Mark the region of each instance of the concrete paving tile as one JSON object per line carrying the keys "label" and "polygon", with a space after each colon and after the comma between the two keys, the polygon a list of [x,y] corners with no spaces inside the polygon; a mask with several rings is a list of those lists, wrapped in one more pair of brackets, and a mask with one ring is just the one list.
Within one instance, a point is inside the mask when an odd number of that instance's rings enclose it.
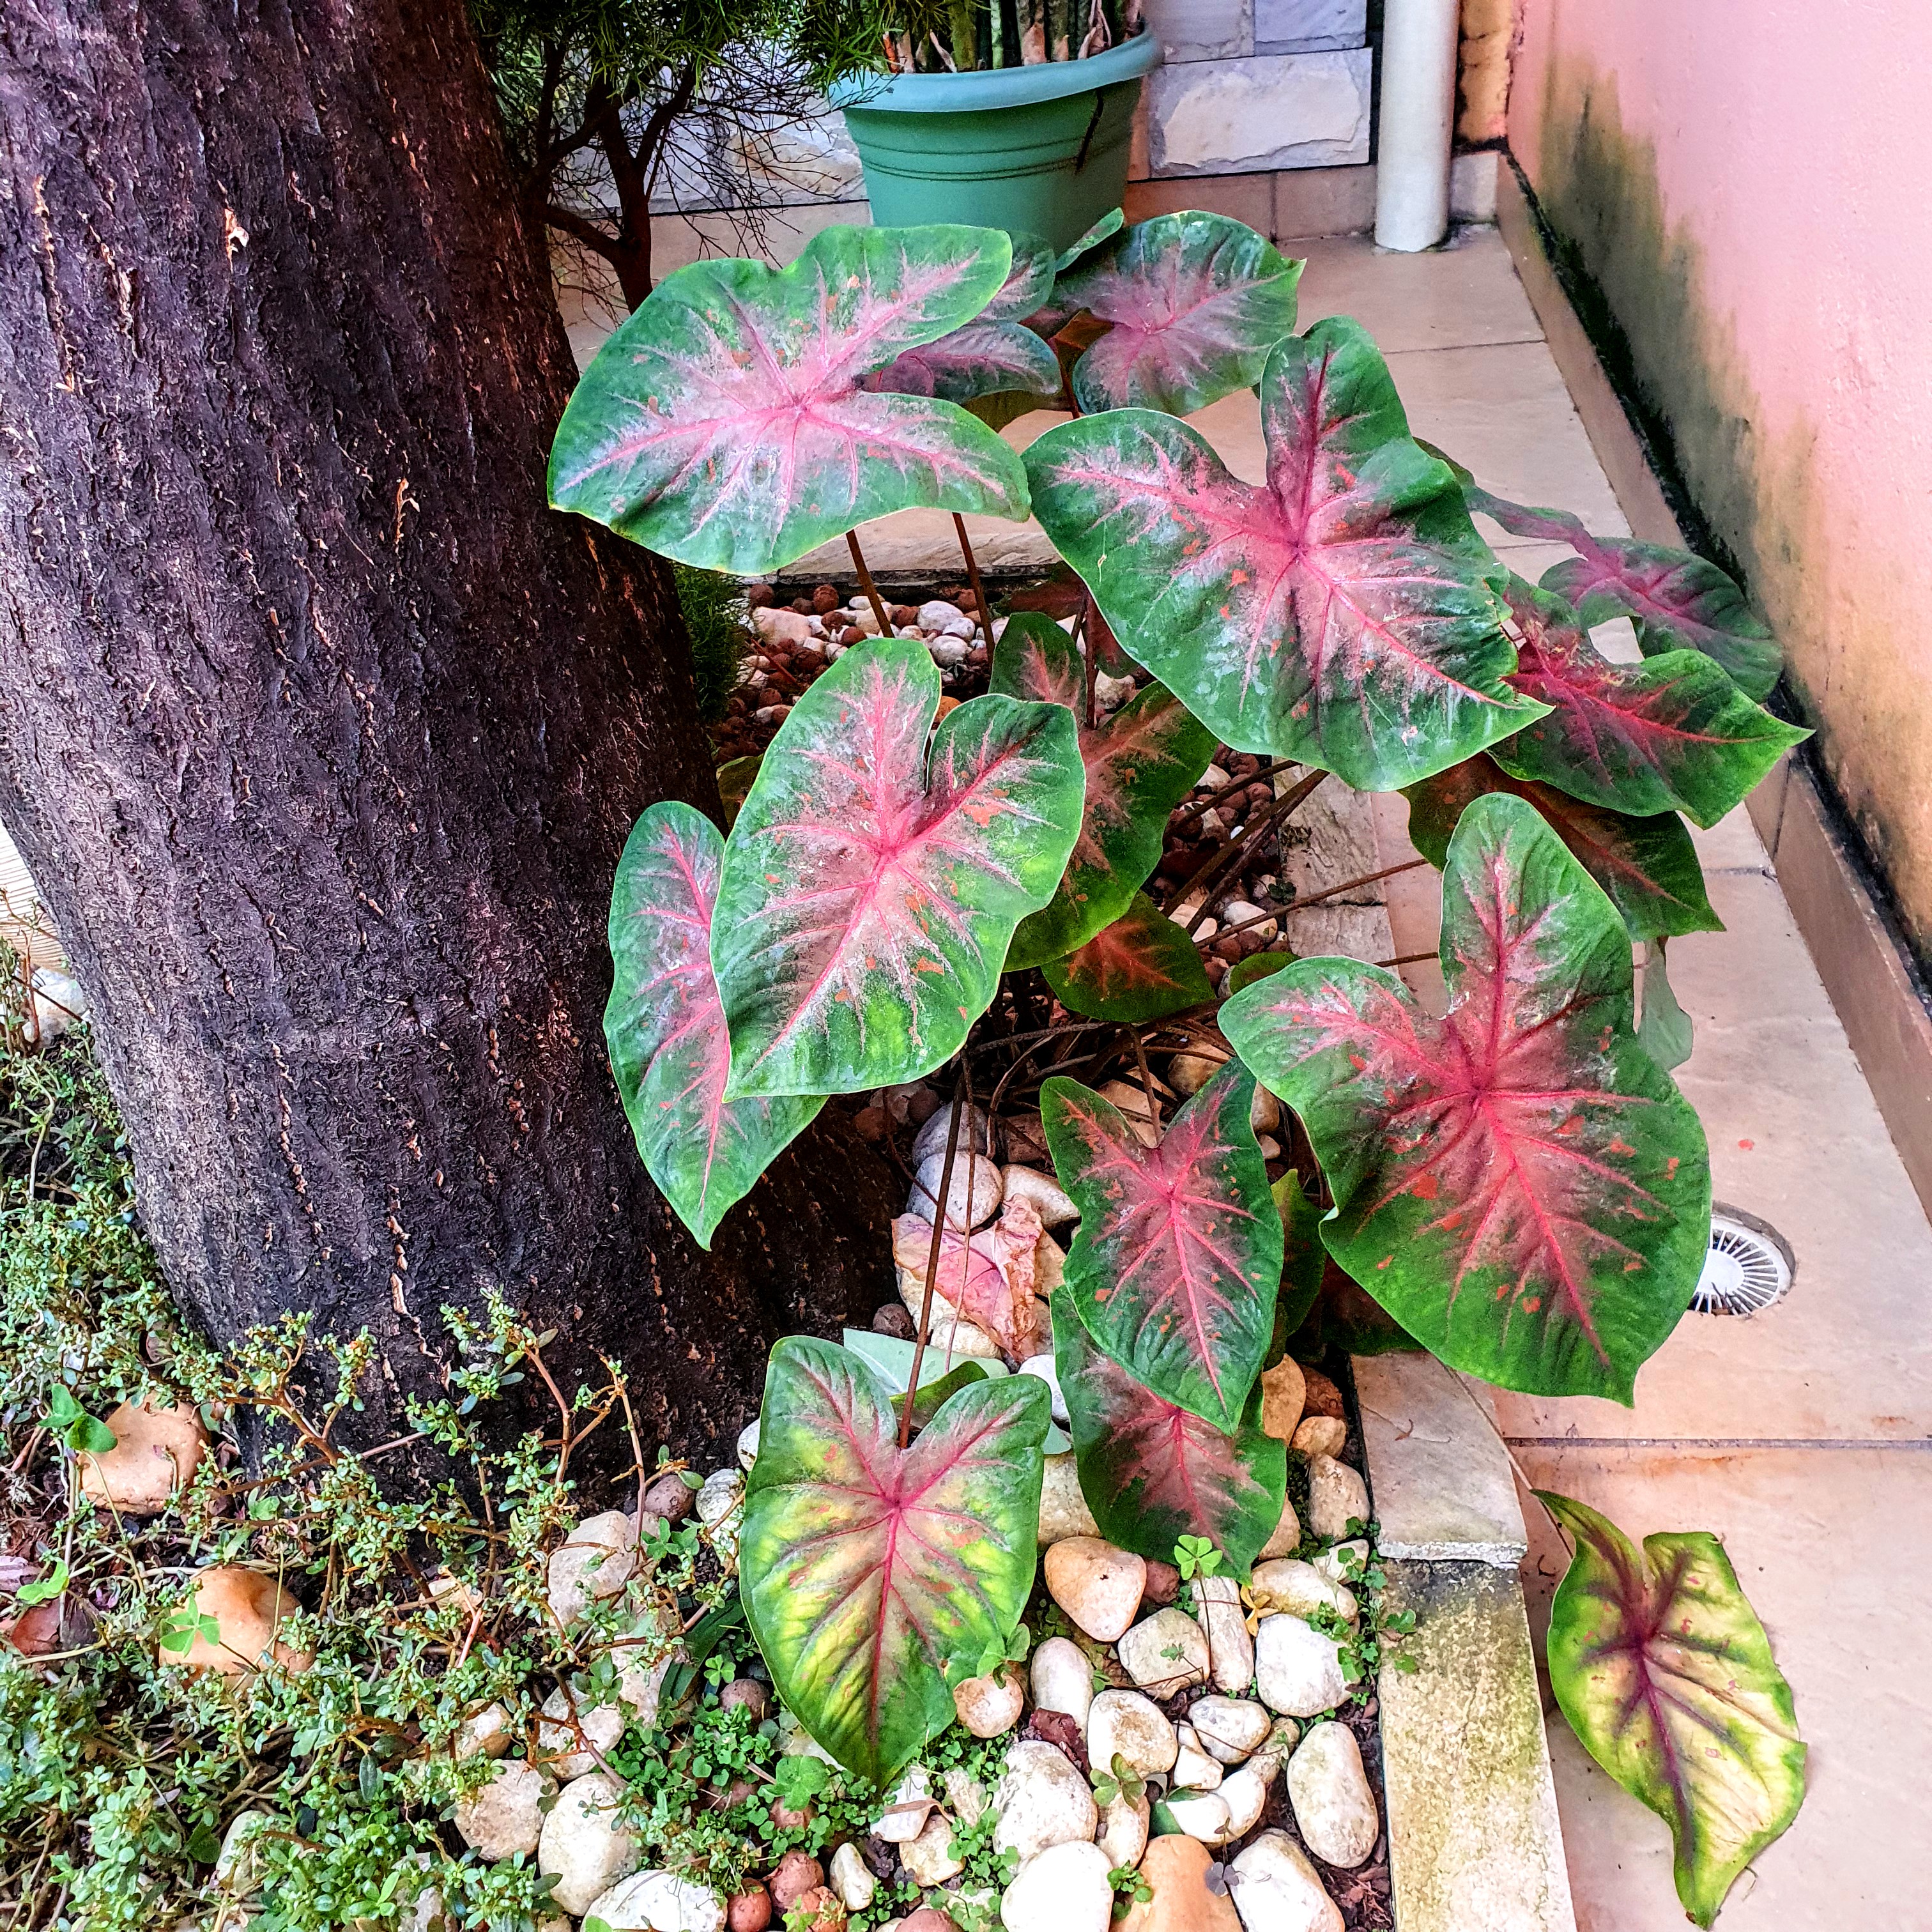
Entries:
{"label": "concrete paving tile", "polygon": [[1769,857],[1745,807],[1741,804],[1709,830],[1690,826],[1692,840],[1706,873],[1730,871],[1769,872],[1773,868]]}
{"label": "concrete paving tile", "polygon": [[1347,315],[1362,323],[1386,353],[1540,340],[1543,333],[1516,274],[1507,246],[1494,228],[1462,230],[1453,246],[1418,254],[1380,252],[1366,235],[1282,243],[1282,253],[1307,261],[1300,285],[1299,326],[1331,315]]}
{"label": "concrete paving tile", "polygon": [[[1932,1582],[1932,1550],[1918,1530],[1932,1516],[1932,1454],[1900,1449],[1708,1450],[1673,1444],[1637,1449],[1519,1444],[1516,1452],[1531,1480],[1597,1508],[1634,1538],[1663,1530],[1708,1529],[1720,1537],[1793,1688],[1799,1725],[1810,1748],[1806,1802],[1793,1826],[1738,1879],[1719,1922],[1726,1932],[1833,1932],[1834,1928],[1924,1926],[1932,1880],[1932,1834],[1924,1828],[1924,1792],[1932,1781],[1932,1683],[1916,1663],[1923,1647],[1922,1607]],[[1672,1886],[1668,1828],[1596,1768],[1550,1702],[1545,1706],[1569,1870],[1580,1932],[1679,1932],[1685,1922]],[[1540,1650],[1551,1594],[1568,1560],[1541,1510],[1526,1505],[1532,1549],[1524,1571]]]}

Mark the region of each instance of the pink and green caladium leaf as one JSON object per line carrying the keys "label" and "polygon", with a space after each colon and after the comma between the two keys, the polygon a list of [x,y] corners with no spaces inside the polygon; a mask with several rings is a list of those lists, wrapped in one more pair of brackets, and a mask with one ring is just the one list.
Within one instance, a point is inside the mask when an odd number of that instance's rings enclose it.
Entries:
{"label": "pink and green caladium leaf", "polygon": [[1055,998],[1070,1012],[1089,1018],[1137,1024],[1209,1003],[1214,996],[1196,945],[1182,927],[1156,908],[1144,893],[1136,892],[1124,913],[1065,958],[1048,961],[1040,969]]}
{"label": "pink and green caladium leaf", "polygon": [[1534,806],[1617,908],[1633,939],[1653,940],[1694,932],[1723,930],[1722,922],[1711,906],[1695,846],[1681,819],[1673,812],[1637,818],[1586,802],[1552,787],[1512,778],[1487,754],[1449,769],[1405,791],[1410,806],[1409,835],[1418,850],[1439,868],[1445,863],[1450,838],[1466,808],[1479,797],[1497,793],[1522,798]]}
{"label": "pink and green caladium leaf", "polygon": [[1630,1403],[1637,1368],[1662,1344],[1690,1302],[1708,1246],[1710,1185],[1706,1142],[1696,1115],[1635,1038],[1630,944],[1614,909],[1532,806],[1522,800],[1490,795],[1466,811],[1448,847],[1441,956],[1450,1003],[1440,1020],[1424,1013],[1394,974],[1348,959],[1305,960],[1239,994],[1222,1008],[1221,1027],[1245,1060],[1302,1118],[1336,1202],[1323,1232],[1330,1255],[1408,1331],[1448,1364],[1509,1388],[1540,1394],[1597,1394]]}
{"label": "pink and green caladium leaf", "polygon": [[1205,1536],[1222,1550],[1231,1568],[1244,1578],[1280,1521],[1286,1483],[1286,1445],[1259,1426],[1261,1392],[1258,1384],[1238,1429],[1228,1433],[1150,1391],[1094,1342],[1064,1293],[1052,1297],[1056,1373],[1067,1408],[1081,1487],[1103,1538],[1154,1561],[1168,1562],[1181,1535]]}
{"label": "pink and green caladium leaf", "polygon": [[767,1372],[758,1456],[748,1477],[737,1555],[746,1615],[781,1700],[824,1750],[859,1778],[885,1787],[932,1736],[956,1720],[951,1685],[974,1673],[988,1646],[1011,1642],[1034,1582],[1049,1394],[1046,1384],[1030,1376],[975,1382],[947,1399],[907,1450],[898,1448],[892,1390],[860,1358],[827,1341],[791,1336],[774,1348]]}
{"label": "pink and green caladium leaf", "polygon": [[1642,816],[1681,810],[1700,826],[1712,826],[1752,790],[1784,751],[1810,734],[1781,722],[1745,696],[1720,664],[1696,650],[1668,651],[1634,665],[1612,663],[1595,649],[1576,613],[1560,598],[1512,577],[1504,592],[1519,630],[1517,670],[1508,680],[1516,690],[1550,707],[1549,712],[1492,750],[1491,756],[1515,777],[1544,782],[1608,809]]}
{"label": "pink and green caladium leaf", "polygon": [[1157,217],[1130,228],[1116,245],[1066,274],[1058,292],[1061,304],[1110,325],[1106,334],[1084,352],[1073,372],[1074,398],[1086,414],[1132,406],[1185,416],[1259,380],[1270,350],[1294,329],[1300,262],[1285,259],[1256,230],[1224,215],[1190,211]]}
{"label": "pink and green caladium leaf", "polygon": [[1641,1553],[1615,1525],[1582,1503],[1540,1491],[1538,1497],[1576,1544],[1571,1564],[1555,1594],[1546,1646],[1552,1688],[1568,1723],[1594,1759],[1618,1784],[1666,1821],[1674,1837],[1676,1888],[1692,1923],[1711,1927],[1736,1877],[1794,1821],[1804,1798],[1806,1748],[1798,1733],[1792,1693],[1719,1540],[1707,1532],[1660,1533],[1646,1538]]}
{"label": "pink and green caladium leaf", "polygon": [[1063,1294],[1071,1294],[1088,1336],[1157,1395],[1228,1432],[1237,1429],[1269,1348],[1284,1254],[1283,1226],[1250,1121],[1255,1080],[1240,1062],[1229,1060],[1174,1117],[1156,1146],[1144,1146],[1126,1118],[1101,1096],[1066,1077],[1049,1078],[1040,1091],[1046,1142],[1060,1184],[1082,1211],[1078,1232],[1066,1264]]}
{"label": "pink and green caladium leaf", "polygon": [[1080,825],[1084,786],[1073,718],[1064,707],[988,694],[956,707],[932,731],[940,694],[939,671],[918,641],[880,640],[848,651],[800,698],[772,742],[727,842],[712,932],[712,959],[730,1032],[730,1095],[846,1093],[915,1080],[950,1058],[992,997],[1018,922],[1053,897]]}
{"label": "pink and green caladium leaf", "polygon": [[1050,246],[1039,237],[1013,236],[1013,262],[1006,282],[976,317],[932,342],[904,351],[884,367],[866,376],[862,386],[868,391],[941,398],[962,404],[982,396],[1019,392],[1053,397],[1060,388],[1060,364],[1052,349],[1023,322],[1047,301],[1054,287],[1054,259]]}
{"label": "pink and green caladium leaf", "polygon": [[1540,586],[1574,606],[1587,628],[1626,615],[1633,620],[1640,648],[1647,657],[1682,649],[1697,650],[1716,660],[1749,699],[1762,701],[1775,687],[1782,670],[1781,653],[1768,627],[1750,609],[1738,584],[1724,570],[1688,551],[1631,539],[1596,537],[1570,512],[1510,503],[1472,484],[1465,491],[1471,508],[1492,517],[1514,535],[1570,545],[1579,554],[1549,568]]}
{"label": "pink and green caladium leaf", "polygon": [[1042,612],[1023,611],[1013,614],[994,647],[989,688],[1010,698],[1062,705],[1075,716],[1085,778],[1085,804],[1081,831],[1064,878],[1051,904],[1022,922],[1008,956],[1008,969],[1014,970],[1064,958],[1120,916],[1160,859],[1166,820],[1208,767],[1215,741],[1172,694],[1156,683],[1090,728],[1084,725],[1085,666],[1069,634]]}
{"label": "pink and green caladium leaf", "polygon": [[608,341],[573,394],[552,446],[549,500],[682,562],[752,575],[776,569],[863,520],[916,505],[1022,518],[1028,514],[1024,471],[1010,447],[956,404],[929,396],[872,394],[860,386],[866,375],[968,322],[999,291],[1011,268],[1010,241],[998,230],[944,225],[903,230],[832,226],[812,238],[796,261],[780,271],[743,259],[700,261],[666,277]]}
{"label": "pink and green caladium leaf", "polygon": [[1505,574],[1474,532],[1453,472],[1413,442],[1384,362],[1358,324],[1334,318],[1276,344],[1267,360],[1260,390],[1269,475],[1258,488],[1232,476],[1199,432],[1169,416],[1137,409],[1079,418],[1047,430],[1025,453],[1036,514],[1056,546],[1080,572],[1124,647],[1230,746],[1324,767],[1361,790],[1409,784],[1514,733],[1543,711],[1507,684],[1516,662],[1498,589]]}
{"label": "pink and green caladium leaf", "polygon": [[604,1022],[614,1073],[647,1172],[704,1248],[719,1220],[821,1108],[822,1096],[726,1100],[730,1042],[711,965],[710,938],[724,841],[711,822],[690,806],[669,801],[648,808],[628,838],[616,873],[608,927],[615,977]]}

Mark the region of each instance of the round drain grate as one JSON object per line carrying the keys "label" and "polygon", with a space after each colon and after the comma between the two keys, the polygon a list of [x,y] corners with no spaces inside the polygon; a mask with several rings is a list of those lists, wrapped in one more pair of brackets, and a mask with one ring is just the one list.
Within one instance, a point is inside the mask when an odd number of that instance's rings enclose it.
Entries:
{"label": "round drain grate", "polygon": [[1709,1247],[1705,1266],[1690,1305],[1694,1312],[1706,1314],[1749,1316],[1766,1309],[1788,1294],[1795,1278],[1795,1264],[1788,1245],[1769,1224],[1736,1210],[1715,1203],[1712,1213]]}

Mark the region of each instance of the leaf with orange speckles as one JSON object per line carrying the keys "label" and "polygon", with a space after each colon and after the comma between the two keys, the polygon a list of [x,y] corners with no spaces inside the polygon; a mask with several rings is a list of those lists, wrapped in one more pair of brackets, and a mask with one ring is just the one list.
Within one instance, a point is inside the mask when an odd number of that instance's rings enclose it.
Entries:
{"label": "leaf with orange speckles", "polygon": [[1322,766],[1362,790],[1409,784],[1520,729],[1546,708],[1508,687],[1516,662],[1498,592],[1505,574],[1474,531],[1453,471],[1414,443],[1385,362],[1359,324],[1334,317],[1275,344],[1258,384],[1268,472],[1258,486],[1234,476],[1200,432],[1172,416],[1136,408],[1082,418],[1048,430],[1025,452],[1034,512],[1058,548],[1086,580],[1121,645],[1229,746]]}
{"label": "leaf with orange speckles", "polygon": [[846,652],[797,701],[774,739],[727,841],[712,932],[712,961],[730,1034],[730,1096],[850,1092],[913,1081],[946,1061],[992,1000],[1017,923],[1054,896],[1080,825],[1084,783],[1073,718],[1064,707],[988,694],[955,707],[934,729],[940,674],[922,644],[880,639]]}
{"label": "leaf with orange speckles", "polygon": [[1125,912],[1066,958],[1048,962],[1041,969],[1052,991],[1067,1010],[1091,1018],[1136,1024],[1210,1002],[1214,992],[1194,943],[1183,927],[1160,910],[1144,893],[1136,892]]}
{"label": "leaf with orange speckles", "polygon": [[1675,1877],[1680,1900],[1694,1924],[1709,1928],[1738,1874],[1793,1822],[1804,1799],[1806,1747],[1798,1732],[1792,1692],[1718,1538],[1706,1532],[1657,1533],[1645,1538],[1641,1554],[1616,1525],[1586,1506],[1556,1494],[1537,1493],[1575,1544],[1574,1556],[1553,1600],[1546,1649],[1552,1690],[1568,1721],[1592,1756],[1613,1779],[1669,1824],[1676,1844]]}
{"label": "leaf with orange speckles", "polygon": [[1238,994],[1221,1009],[1222,1029],[1256,1076],[1300,1114],[1336,1204],[1322,1232],[1330,1254],[1409,1332],[1450,1365],[1524,1392],[1632,1398],[1636,1371],[1666,1339],[1688,1305],[1705,1260],[1711,1200],[1708,1153],[1697,1117],[1635,1037],[1630,944],[1613,908],[1533,808],[1521,799],[1489,794],[1464,812],[1446,854],[1442,961],[1450,1004],[1440,1020],[1424,1012],[1394,974],[1350,959],[1302,960]]}
{"label": "leaf with orange speckles", "polygon": [[1078,1082],[1056,1076],[1041,1088],[1041,1112],[1048,1147],[1059,1180],[1080,1210],[1079,1228],[1066,1264],[1064,1288],[1094,1341],[1160,1396],[1226,1431],[1236,1427],[1262,1366],[1270,1338],[1284,1252],[1282,1222],[1250,1121],[1255,1081],[1240,1062],[1230,1060],[1180,1109],[1155,1147],[1144,1145],[1122,1113]]}

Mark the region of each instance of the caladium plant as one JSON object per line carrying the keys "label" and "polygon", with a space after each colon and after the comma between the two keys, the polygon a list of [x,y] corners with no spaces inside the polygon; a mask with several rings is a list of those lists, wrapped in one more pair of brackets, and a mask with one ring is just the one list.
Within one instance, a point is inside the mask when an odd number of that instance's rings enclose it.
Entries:
{"label": "caladium plant", "polygon": [[823,1747],[860,1778],[883,1787],[956,1713],[951,1687],[976,1672],[989,1646],[1004,1654],[1022,1617],[1034,1576],[1045,1439],[1051,1419],[1047,1385],[1030,1376],[976,1381],[948,1398],[908,1449],[898,1447],[891,1390],[856,1354],[830,1342],[794,1336],[774,1348],[767,1372],[758,1453],[748,1478],[737,1551],[746,1616],[784,1702]]}
{"label": "caladium plant", "polygon": [[1615,1525],[1584,1504],[1540,1491],[1538,1497],[1575,1544],[1574,1557],[1552,1602],[1547,1649],[1552,1688],[1568,1721],[1592,1756],[1620,1785],[1666,1821],[1674,1837],[1676,1891],[1692,1923],[1709,1928],[1738,1875],[1793,1822],[1804,1798],[1806,1748],[1798,1734],[1792,1693],[1718,1538],[1699,1531],[1649,1535],[1640,1552]]}
{"label": "caladium plant", "polygon": [[1545,1394],[1594,1394],[1630,1402],[1636,1370],[1669,1334],[1690,1301],[1708,1248],[1710,1191],[1706,1149],[1697,1117],[1636,1040],[1630,945],[1615,910],[1535,812],[1522,800],[1491,795],[1465,811],[1448,850],[1441,956],[1450,1005],[1440,1021],[1426,1015],[1394,974],[1352,961],[1304,961],[1249,988],[1223,1007],[1222,1027],[1244,1059],[1300,1114],[1336,1202],[1323,1232],[1330,1254],[1408,1330],[1445,1361],[1505,1387]]}
{"label": "caladium plant", "polygon": [[1414,442],[1384,359],[1358,323],[1333,318],[1274,346],[1259,384],[1268,477],[1258,487],[1233,476],[1201,433],[1171,417],[1144,410],[1118,410],[1051,428],[1025,452],[1035,515],[1083,577],[1120,641],[1231,746],[1321,766],[1360,789],[1384,789],[1414,782],[1515,732],[1544,709],[1508,686],[1516,654],[1503,627],[1502,570],[1474,530],[1454,472]]}
{"label": "caladium plant", "polygon": [[1137,1024],[1210,1003],[1214,994],[1196,946],[1184,927],[1156,907],[1145,894],[1137,892],[1120,916],[1064,958],[1046,963],[1042,973],[1053,994],[1069,1011],[1094,1018]]}
{"label": "caladium plant", "polygon": [[916,230],[828,227],[785,269],[738,260],[699,261],[667,277],[606,343],[575,391],[557,431],[550,464],[550,500],[683,562],[748,574],[776,569],[862,520],[915,505],[1023,518],[1028,503],[1024,476],[1013,450],[964,410],[938,396],[869,392],[862,379],[974,319],[1008,280],[1011,242],[999,230],[940,226]]}

